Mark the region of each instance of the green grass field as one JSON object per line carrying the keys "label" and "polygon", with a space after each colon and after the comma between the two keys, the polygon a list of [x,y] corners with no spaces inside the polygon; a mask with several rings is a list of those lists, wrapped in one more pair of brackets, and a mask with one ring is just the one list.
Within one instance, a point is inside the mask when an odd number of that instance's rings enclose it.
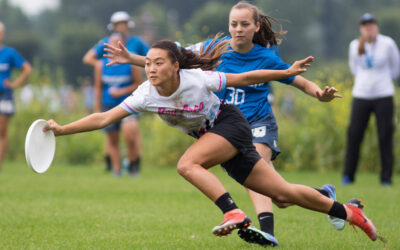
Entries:
{"label": "green grass field", "polygon": [[[235,232],[228,237],[218,238],[211,234],[212,227],[220,223],[223,218],[218,208],[198,191],[177,174],[174,168],[144,168],[140,177],[135,179],[124,176],[118,179],[104,172],[103,167],[65,166],[54,164],[45,174],[37,174],[31,171],[25,163],[8,163],[3,166],[0,176],[0,249],[237,249],[262,249],[258,245],[243,242]],[[337,188],[338,200],[344,202],[353,197],[360,197],[366,206],[364,211],[374,222],[388,243],[371,242],[360,229],[357,234],[350,225],[342,231],[335,231],[328,222],[327,216],[295,207],[284,209],[275,208],[275,233],[280,243],[279,249],[399,249],[400,243],[399,217],[400,191],[399,186],[384,188],[379,185],[377,174],[359,174],[357,184],[347,187],[340,186],[340,173],[328,173],[296,172],[298,173],[281,173],[288,181],[318,187],[326,183],[333,183]],[[252,204],[245,190],[228,177],[218,166],[212,170],[220,178],[242,210],[246,211],[258,227]],[[397,175],[394,183],[400,183],[400,179]]]}

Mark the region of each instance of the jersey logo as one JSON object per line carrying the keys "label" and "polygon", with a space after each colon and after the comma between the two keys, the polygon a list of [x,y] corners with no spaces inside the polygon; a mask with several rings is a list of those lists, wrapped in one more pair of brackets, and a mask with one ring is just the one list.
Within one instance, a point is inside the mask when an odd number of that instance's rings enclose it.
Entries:
{"label": "jersey logo", "polygon": [[253,137],[264,137],[266,134],[266,126],[262,126],[262,127],[253,128],[252,131]]}

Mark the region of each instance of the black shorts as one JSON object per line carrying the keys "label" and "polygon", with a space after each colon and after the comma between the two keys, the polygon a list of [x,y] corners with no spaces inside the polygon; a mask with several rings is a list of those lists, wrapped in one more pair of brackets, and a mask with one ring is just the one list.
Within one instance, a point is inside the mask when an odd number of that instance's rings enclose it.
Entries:
{"label": "black shorts", "polygon": [[241,112],[236,106],[227,104],[222,104],[220,108],[220,113],[214,123],[214,126],[207,131],[209,132],[217,134],[228,140],[239,152],[238,154],[228,161],[221,164],[221,165],[231,177],[241,184],[246,180],[255,165],[261,158],[253,144],[252,134],[250,125]]}

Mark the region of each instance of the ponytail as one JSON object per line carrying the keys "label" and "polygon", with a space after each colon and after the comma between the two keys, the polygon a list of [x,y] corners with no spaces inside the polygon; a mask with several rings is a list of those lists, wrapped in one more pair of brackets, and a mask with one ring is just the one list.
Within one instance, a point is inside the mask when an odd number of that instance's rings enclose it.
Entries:
{"label": "ponytail", "polygon": [[358,50],[358,55],[360,56],[364,54],[365,54],[366,50],[365,52],[365,40],[361,35],[358,40],[359,41]]}

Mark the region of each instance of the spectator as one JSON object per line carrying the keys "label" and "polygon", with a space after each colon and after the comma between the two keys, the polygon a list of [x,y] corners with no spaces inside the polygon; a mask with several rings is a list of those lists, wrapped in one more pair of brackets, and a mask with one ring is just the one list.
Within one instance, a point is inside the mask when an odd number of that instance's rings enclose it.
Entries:
{"label": "spectator", "polygon": [[382,167],[380,177],[380,181],[383,186],[392,185],[393,154],[393,120],[394,108],[393,101],[394,89],[393,80],[399,76],[400,62],[399,50],[395,43],[390,37],[380,34],[377,22],[373,15],[367,13],[362,16],[360,23],[360,28],[361,36],[350,43],[349,54],[349,65],[352,73],[355,77],[355,81],[352,93],[353,97],[351,114],[347,137],[347,144],[344,169],[342,181],[343,186],[355,182],[355,175],[358,163],[360,147],[371,113],[375,113],[377,124],[381,163]]}

